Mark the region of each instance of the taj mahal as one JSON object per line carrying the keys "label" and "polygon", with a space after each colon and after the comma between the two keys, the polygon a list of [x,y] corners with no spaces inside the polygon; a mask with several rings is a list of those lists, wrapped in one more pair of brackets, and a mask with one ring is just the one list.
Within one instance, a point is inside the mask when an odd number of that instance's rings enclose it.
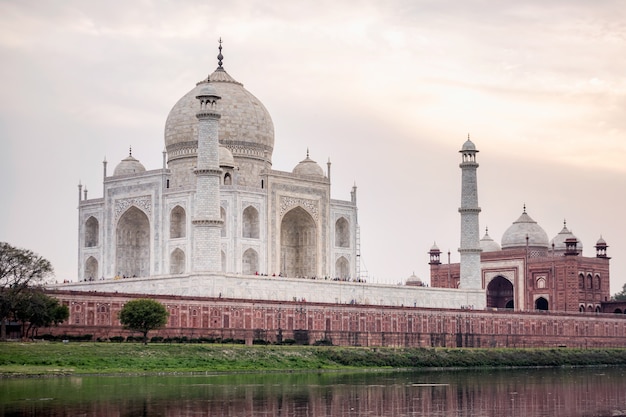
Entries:
{"label": "taj mahal", "polygon": [[430,249],[430,287],[412,276],[402,286],[367,283],[360,274],[360,239],[356,185],[350,191],[348,200],[331,199],[331,162],[324,169],[310,157],[309,150],[290,172],[273,170],[274,130],[272,119],[265,105],[225,70],[220,40],[217,68],[187,92],[172,108],[166,120],[161,168],[148,170],[130,152],[110,173],[103,162],[103,197],[89,199],[79,184],[78,232],[78,281],[57,286],[63,290],[177,296],[190,296],[253,300],[396,306],[453,309],[508,309],[516,311],[547,310],[600,313],[609,297],[609,260],[606,243],[601,237],[596,244],[596,257],[582,256],[582,244],[565,226],[550,242],[545,231],[524,211],[503,236],[501,246],[486,234],[480,239],[477,164],[478,149],[468,137],[459,150],[462,185],[460,200],[460,263],[444,263],[436,245]]}

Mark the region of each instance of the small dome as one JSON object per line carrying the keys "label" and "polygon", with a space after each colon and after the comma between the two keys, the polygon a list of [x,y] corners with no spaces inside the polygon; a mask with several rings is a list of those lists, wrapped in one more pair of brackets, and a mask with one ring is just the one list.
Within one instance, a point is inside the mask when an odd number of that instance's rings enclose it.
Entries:
{"label": "small dome", "polygon": [[423,286],[423,284],[422,280],[413,273],[408,279],[407,277],[406,284],[408,286]]}
{"label": "small dome", "polygon": [[324,177],[324,173],[322,168],[316,162],[309,158],[308,151],[307,152],[307,157],[302,161],[291,171],[295,174],[303,176]]}
{"label": "small dome", "polygon": [[197,93],[196,98],[203,97],[220,97],[217,92],[214,86],[209,82],[205,84],[201,84],[200,88],[199,88]]}
{"label": "small dome", "polygon": [[564,221],[564,225],[561,231],[553,238],[551,243],[556,251],[565,251],[567,247],[566,246],[566,239],[575,239],[578,241],[577,245],[577,249],[581,252],[583,247],[582,244],[570,230],[566,227],[566,223]]}
{"label": "small dome", "polygon": [[483,237],[480,241],[480,246],[483,252],[493,252],[500,251],[501,249],[500,245],[491,238],[488,234],[488,230],[487,228],[485,234]]}
{"label": "small dome", "polygon": [[115,168],[113,176],[117,176],[132,175],[144,172],[146,171],[145,167],[136,159],[132,157],[132,153],[129,153],[129,156],[121,161]]}
{"label": "small dome", "polygon": [[596,246],[607,246],[607,244],[605,240],[604,240],[602,236],[600,236],[600,237],[596,243]]}
{"label": "small dome", "polygon": [[469,139],[469,136],[467,140],[467,141],[463,144],[461,152],[469,151],[477,151],[476,148],[475,144]]}
{"label": "small dome", "polygon": [[543,228],[527,214],[525,208],[522,214],[505,232],[502,238],[501,249],[522,248],[526,247],[527,242],[526,238],[528,237],[528,246],[538,248],[548,249],[549,244],[549,240],[547,235]]}
{"label": "small dome", "polygon": [[437,245],[435,241],[430,249],[430,251],[440,251],[440,250]]}
{"label": "small dome", "polygon": [[220,146],[219,149],[219,167],[234,168],[235,166],[234,159],[232,154],[230,150],[226,147]]}

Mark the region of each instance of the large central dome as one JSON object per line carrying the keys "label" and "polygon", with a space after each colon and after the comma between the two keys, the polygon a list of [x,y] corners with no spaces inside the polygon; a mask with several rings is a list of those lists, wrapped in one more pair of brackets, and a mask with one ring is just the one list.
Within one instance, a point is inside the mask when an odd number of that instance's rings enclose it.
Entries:
{"label": "large central dome", "polygon": [[185,187],[191,185],[193,177],[188,173],[195,165],[198,123],[196,113],[200,105],[196,97],[200,89],[210,82],[221,98],[217,106],[221,116],[218,133],[220,144],[230,150],[240,171],[240,178],[242,185],[256,185],[259,171],[270,167],[274,143],[274,128],[270,114],[260,101],[243,87],[243,84],[232,78],[221,66],[221,54],[218,68],[206,79],[199,82],[173,106],[168,116],[165,127],[165,144],[168,155],[168,163],[172,173],[174,184]]}

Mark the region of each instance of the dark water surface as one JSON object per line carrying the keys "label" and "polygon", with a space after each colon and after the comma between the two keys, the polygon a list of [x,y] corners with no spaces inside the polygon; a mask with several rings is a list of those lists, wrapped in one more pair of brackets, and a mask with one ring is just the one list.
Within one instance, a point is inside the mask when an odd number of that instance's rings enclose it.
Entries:
{"label": "dark water surface", "polygon": [[308,373],[121,377],[91,376],[82,377],[7,379],[0,380],[0,416],[305,416],[309,417],[332,416],[501,416],[626,416],[626,368],[587,368],[582,369],[559,369],[485,370],[354,373]]}

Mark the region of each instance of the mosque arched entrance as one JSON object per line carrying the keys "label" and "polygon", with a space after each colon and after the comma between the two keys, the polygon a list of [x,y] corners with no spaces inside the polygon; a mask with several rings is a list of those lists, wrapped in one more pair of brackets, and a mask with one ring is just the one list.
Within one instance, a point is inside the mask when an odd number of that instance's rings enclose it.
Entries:
{"label": "mosque arched entrance", "polygon": [[489,282],[487,289],[487,307],[494,308],[506,308],[510,309],[514,308],[514,301],[513,297],[514,295],[513,284],[507,279],[501,276],[498,276]]}
{"label": "mosque arched entrance", "polygon": [[538,310],[549,310],[549,304],[546,298],[542,297],[539,297],[535,302],[535,309]]}
{"label": "mosque arched entrance", "polygon": [[280,260],[281,264],[281,272],[288,277],[312,277],[317,275],[317,228],[314,220],[308,212],[299,206],[286,213],[281,222],[280,237],[281,235],[281,256]]}
{"label": "mosque arched entrance", "polygon": [[133,206],[128,209],[119,219],[116,230],[116,274],[127,277],[140,276],[148,276],[150,272],[150,227],[148,218],[144,212]]}

